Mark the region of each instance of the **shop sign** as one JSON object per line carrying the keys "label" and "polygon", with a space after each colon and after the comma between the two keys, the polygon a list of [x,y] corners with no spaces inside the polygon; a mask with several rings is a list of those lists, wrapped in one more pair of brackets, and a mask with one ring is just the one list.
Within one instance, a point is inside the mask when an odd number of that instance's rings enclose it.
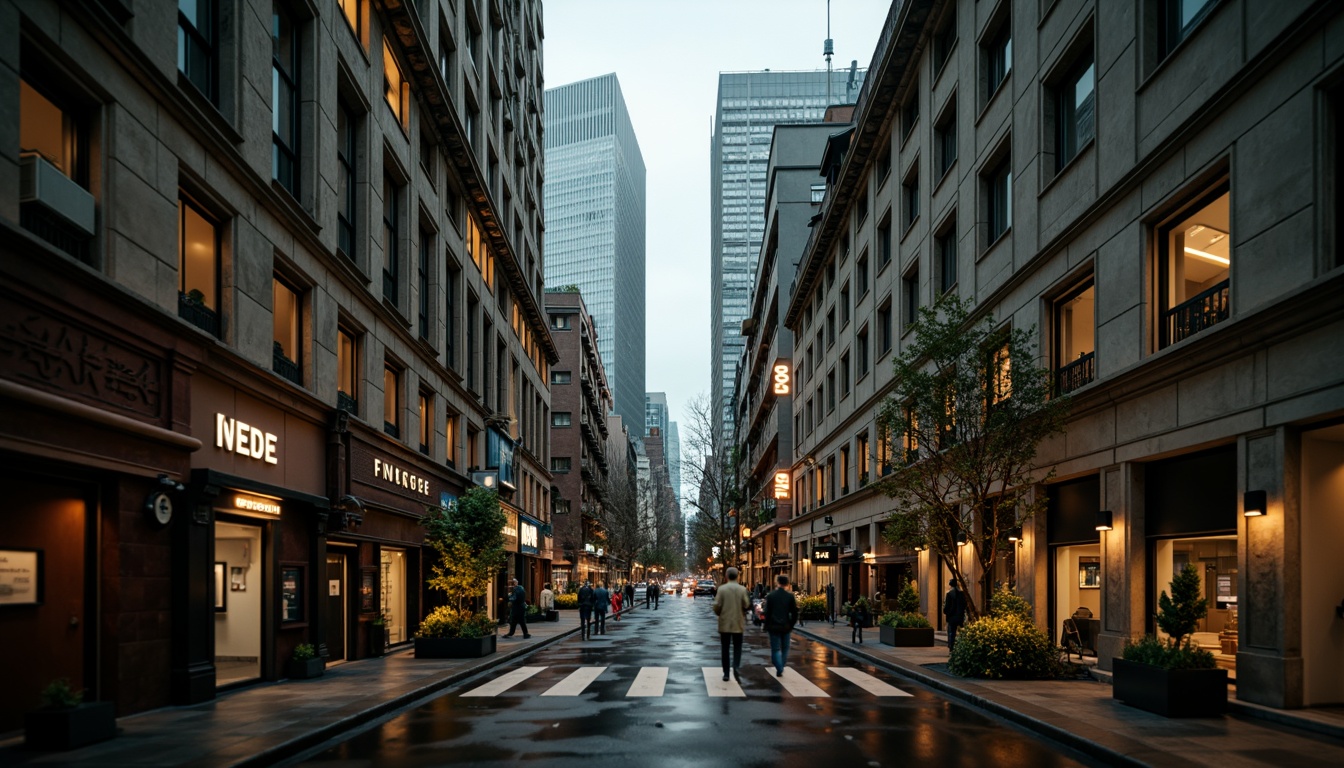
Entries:
{"label": "shop sign", "polygon": [[839,547],[836,545],[821,545],[813,547],[811,560],[814,565],[822,565],[839,563]]}
{"label": "shop sign", "polygon": [[771,555],[770,562],[772,566],[777,565],[787,565],[790,563],[791,559],[790,555],[786,553],[777,553]]}
{"label": "shop sign", "polygon": [[278,442],[278,436],[261,430],[246,423],[228,417],[221,413],[216,413],[216,447],[274,465],[278,464],[276,453]]}
{"label": "shop sign", "polygon": [[518,525],[519,551],[526,554],[539,554],[539,523],[532,519],[520,516]]}
{"label": "shop sign", "polygon": [[515,443],[509,435],[491,426],[487,432],[487,454],[486,469],[497,469],[499,474],[498,479],[501,486],[510,490],[516,490],[514,467]]}
{"label": "shop sign", "polygon": [[0,551],[0,605],[40,605],[43,601],[41,578],[43,552],[39,550],[23,550],[8,549]]}
{"label": "shop sign", "polygon": [[232,505],[235,509],[272,515],[281,515],[281,504],[276,500],[240,494],[234,497]]}
{"label": "shop sign", "polygon": [[790,360],[784,359],[779,359],[775,361],[772,370],[772,391],[776,396],[789,395],[791,391],[791,369]]}
{"label": "shop sign", "polygon": [[518,515],[516,511],[506,507],[501,510],[505,513],[506,518],[506,522],[502,532],[506,539],[505,546],[508,551],[518,551],[518,546],[519,524]]}
{"label": "shop sign", "polygon": [[456,495],[448,493],[447,491],[440,491],[440,507],[445,509],[449,508],[451,504],[455,503],[457,499]]}
{"label": "shop sign", "polygon": [[430,497],[429,479],[406,471],[379,458],[373,457],[373,470],[375,478],[400,486],[426,497]]}
{"label": "shop sign", "polygon": [[791,478],[790,472],[786,470],[784,471],[777,471],[774,475],[774,498],[777,500],[786,500],[790,498]]}

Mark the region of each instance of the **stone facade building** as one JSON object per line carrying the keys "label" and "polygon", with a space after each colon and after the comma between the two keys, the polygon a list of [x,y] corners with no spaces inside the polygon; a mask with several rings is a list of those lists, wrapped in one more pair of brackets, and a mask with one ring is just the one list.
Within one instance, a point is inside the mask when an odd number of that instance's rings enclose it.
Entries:
{"label": "stone facade building", "polygon": [[0,402],[0,448],[12,501],[0,513],[0,556],[36,581],[37,594],[7,592],[0,615],[9,698],[0,711],[0,731],[9,730],[46,682],[65,676],[91,700],[116,701],[119,714],[212,698],[220,688],[279,679],[295,645],[312,642],[329,663],[375,655],[409,637],[439,596],[424,589],[430,559],[418,521],[426,508],[447,503],[477,482],[497,482],[511,523],[509,568],[535,594],[550,555],[549,366],[558,358],[541,309],[541,3],[336,1],[316,4],[199,0],[172,4],[111,1],[95,3],[0,2],[0,134]]}
{"label": "stone facade building", "polygon": [[[947,570],[926,553],[892,551],[879,532],[894,503],[865,485],[872,473],[890,472],[894,447],[874,430],[875,411],[893,386],[891,358],[905,348],[915,311],[950,292],[973,302],[977,316],[1035,332],[1041,362],[1056,373],[1056,391],[1072,396],[1066,434],[1038,447],[1048,511],[1025,522],[1020,542],[1003,542],[1011,556],[991,580],[1015,585],[1035,605],[1036,621],[1059,641],[1063,620],[1079,616],[1085,644],[1106,669],[1128,639],[1155,631],[1156,601],[1176,570],[1189,563],[1199,570],[1211,611],[1194,638],[1232,672],[1240,699],[1278,708],[1344,703],[1343,565],[1332,549],[1344,533],[1344,355],[1344,263],[1339,202],[1344,8],[1329,2],[1278,3],[1258,14],[1251,2],[992,2],[913,0],[892,5],[856,106],[854,131],[843,156],[822,161],[828,184],[783,321],[796,337],[793,451],[795,576],[811,589],[835,580],[846,598],[892,592],[903,577],[916,580],[929,618],[938,622]],[[813,553],[841,561],[820,566]]]}

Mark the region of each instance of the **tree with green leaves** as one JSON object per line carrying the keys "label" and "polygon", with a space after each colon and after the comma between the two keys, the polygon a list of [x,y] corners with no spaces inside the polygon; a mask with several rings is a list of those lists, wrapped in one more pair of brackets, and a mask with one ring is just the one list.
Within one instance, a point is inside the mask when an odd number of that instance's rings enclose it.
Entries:
{"label": "tree with green leaves", "polygon": [[1208,612],[1208,601],[1203,595],[1200,575],[1194,565],[1186,563],[1180,572],[1176,574],[1170,583],[1171,591],[1170,598],[1165,590],[1161,592],[1158,601],[1158,614],[1156,620],[1158,627],[1171,637],[1173,646],[1180,647],[1184,638],[1196,631],[1199,621],[1206,617]]}
{"label": "tree with green leaves", "polygon": [[446,507],[429,507],[421,521],[426,533],[426,541],[438,552],[439,560],[431,565],[433,574],[427,581],[429,587],[446,593],[459,613],[468,609],[470,601],[484,596],[496,575],[506,562],[505,543],[503,529],[507,522],[496,491],[476,486]]}
{"label": "tree with green leaves", "polygon": [[[895,388],[882,404],[878,417],[878,488],[899,502],[883,529],[885,539],[904,548],[925,547],[946,564],[965,592],[969,616],[976,617],[991,602],[995,564],[1012,550],[1007,534],[1045,507],[1045,499],[1031,493],[1031,485],[1047,481],[1053,472],[1042,474],[1034,464],[1038,445],[1046,438],[1062,432],[1068,399],[1053,395],[1051,371],[1038,365],[1034,330],[1006,327],[991,316],[973,317],[973,303],[949,294],[932,306],[920,308],[912,341],[894,361]],[[969,558],[979,568],[978,589],[972,589],[965,564]]]}

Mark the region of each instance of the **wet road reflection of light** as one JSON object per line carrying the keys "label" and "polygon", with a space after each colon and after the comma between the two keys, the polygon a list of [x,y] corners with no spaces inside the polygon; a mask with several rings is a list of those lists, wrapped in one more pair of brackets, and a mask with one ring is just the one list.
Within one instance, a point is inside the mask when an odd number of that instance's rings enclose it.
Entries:
{"label": "wet road reflection of light", "polygon": [[[708,698],[700,668],[719,665],[719,644],[709,600],[668,599],[658,612],[639,611],[618,624],[609,622],[608,635],[588,642],[572,638],[483,674],[430,701],[294,761],[323,768],[366,766],[498,765],[528,762],[587,768],[636,765],[819,768],[826,766],[894,766],[915,763],[942,766],[1069,766],[1079,764],[1051,746],[902,679],[863,665],[825,646],[795,636],[789,665],[828,693],[830,698],[794,698],[769,674],[768,638],[749,628],[742,658],[742,698]],[[859,668],[914,695],[879,699],[829,672],[828,666]],[[462,698],[460,694],[523,665],[548,668],[501,695],[491,698]],[[668,677],[663,697],[627,698],[626,693],[641,667],[668,667]],[[579,667],[607,666],[579,697],[539,696]]]}

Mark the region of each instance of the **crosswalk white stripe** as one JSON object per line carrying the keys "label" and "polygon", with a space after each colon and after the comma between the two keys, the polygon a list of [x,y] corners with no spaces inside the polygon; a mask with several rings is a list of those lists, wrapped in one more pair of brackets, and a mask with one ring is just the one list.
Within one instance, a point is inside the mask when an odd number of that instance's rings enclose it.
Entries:
{"label": "crosswalk white stripe", "polygon": [[732,679],[724,682],[721,678],[723,670],[719,667],[703,667],[702,669],[708,696],[713,697],[745,697],[745,693],[737,682]]}
{"label": "crosswalk white stripe", "polygon": [[894,687],[860,670],[846,667],[827,667],[831,672],[853,683],[869,693],[879,697],[902,696],[911,696],[911,694]]}
{"label": "crosswalk white stripe", "polygon": [[576,670],[564,679],[540,695],[544,696],[577,696],[583,693],[587,686],[608,668],[604,667],[582,667]]}
{"label": "crosswalk white stripe", "polygon": [[659,697],[663,696],[668,673],[668,667],[642,667],[628,691],[626,697]]}
{"label": "crosswalk white stripe", "polygon": [[775,678],[788,693],[795,697],[830,697],[827,693],[812,682],[791,668],[786,667],[781,677],[775,677],[775,670],[773,666],[765,668],[770,676]]}
{"label": "crosswalk white stripe", "polygon": [[519,667],[483,685],[462,694],[463,697],[490,697],[498,695],[547,668],[545,666],[539,667]]}

